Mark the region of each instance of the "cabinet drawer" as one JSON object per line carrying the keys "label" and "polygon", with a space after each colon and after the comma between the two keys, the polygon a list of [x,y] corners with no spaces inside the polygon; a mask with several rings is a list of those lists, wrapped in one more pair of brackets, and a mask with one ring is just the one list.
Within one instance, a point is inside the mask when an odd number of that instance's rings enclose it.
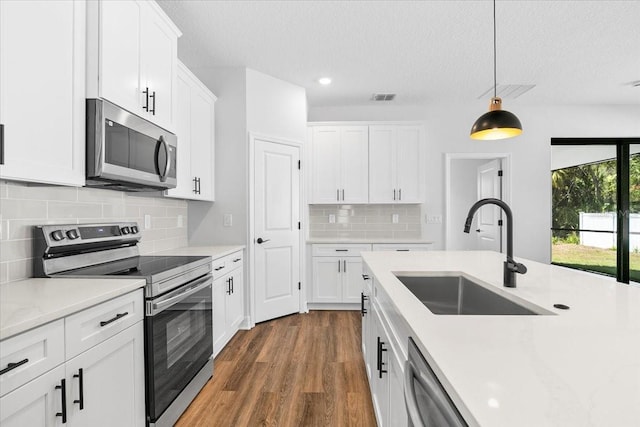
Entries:
{"label": "cabinet drawer", "polygon": [[0,395],[4,395],[65,361],[64,347],[64,323],[62,319],[47,324],[7,339],[0,343],[0,370],[4,371],[0,376]]}
{"label": "cabinet drawer", "polygon": [[349,256],[360,256],[361,252],[371,251],[371,244],[342,244],[338,245],[330,244],[314,244],[312,248],[312,256],[338,256],[342,257]]}
{"label": "cabinet drawer", "polygon": [[426,251],[431,250],[431,244],[373,244],[373,250],[376,251]]}
{"label": "cabinet drawer", "polygon": [[228,267],[227,269],[227,263],[228,257],[221,257],[223,258],[214,259],[212,262],[212,272],[214,280],[221,277],[227,273],[229,269]]}
{"label": "cabinet drawer", "polygon": [[243,253],[242,251],[238,251],[226,257],[227,261],[228,270],[230,271],[239,268],[243,266]]}
{"label": "cabinet drawer", "polygon": [[65,318],[66,350],[66,358],[69,359],[111,337],[130,326],[143,319],[144,315],[143,293],[141,289],[113,299]]}

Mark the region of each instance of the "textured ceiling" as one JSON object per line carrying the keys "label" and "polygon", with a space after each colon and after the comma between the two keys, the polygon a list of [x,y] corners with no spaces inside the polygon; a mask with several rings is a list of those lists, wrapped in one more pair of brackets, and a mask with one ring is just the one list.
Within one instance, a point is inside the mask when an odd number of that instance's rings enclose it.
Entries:
{"label": "textured ceiling", "polygon": [[[160,5],[183,32],[179,45],[179,57],[201,77],[209,67],[248,67],[306,88],[309,106],[368,105],[373,92],[397,92],[396,105],[422,105],[474,101],[493,85],[492,56],[492,1],[190,1],[158,0]],[[497,1],[498,65],[498,84],[536,84],[534,88],[509,103],[534,104],[640,104],[640,87],[633,88],[632,82],[640,80],[640,1],[506,1]],[[333,84],[322,88],[316,81],[321,76],[332,76]]]}

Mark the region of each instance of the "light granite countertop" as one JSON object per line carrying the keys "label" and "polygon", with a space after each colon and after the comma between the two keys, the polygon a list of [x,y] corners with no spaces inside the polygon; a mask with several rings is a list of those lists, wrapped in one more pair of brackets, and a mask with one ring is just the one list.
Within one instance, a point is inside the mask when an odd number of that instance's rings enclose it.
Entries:
{"label": "light granite countertop", "polygon": [[307,244],[357,244],[361,243],[366,244],[432,244],[435,242],[421,239],[383,238],[320,238],[311,237],[306,240]]}
{"label": "light granite countertop", "polygon": [[94,279],[72,278],[33,278],[0,285],[0,340],[10,337],[100,303],[143,287],[146,283],[144,279]]}
{"label": "light granite countertop", "polygon": [[[640,286],[621,284],[602,276],[516,258],[528,266],[528,273],[517,277],[517,288],[502,287],[502,264],[505,256],[494,252],[458,252],[432,251],[403,253],[367,252],[362,255],[372,274],[390,298],[392,306],[408,323],[413,337],[470,426],[502,427],[585,426],[620,427],[638,426],[640,418]],[[523,299],[556,314],[524,316],[434,315],[395,277],[394,272],[463,272],[505,292]],[[567,311],[552,308],[556,302],[571,306]]]}
{"label": "light granite countertop", "polygon": [[212,256],[213,259],[220,258],[230,254],[244,249],[246,245],[222,245],[218,246],[191,246],[167,250],[160,252],[154,253],[154,255],[158,255],[191,256]]}

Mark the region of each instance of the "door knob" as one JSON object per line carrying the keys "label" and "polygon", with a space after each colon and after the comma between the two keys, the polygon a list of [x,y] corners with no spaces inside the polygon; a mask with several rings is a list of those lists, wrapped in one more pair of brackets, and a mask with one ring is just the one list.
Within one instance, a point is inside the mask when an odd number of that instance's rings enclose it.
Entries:
{"label": "door knob", "polygon": [[259,238],[255,241],[259,244],[261,244],[269,241],[271,239],[265,239],[267,240],[260,238]]}

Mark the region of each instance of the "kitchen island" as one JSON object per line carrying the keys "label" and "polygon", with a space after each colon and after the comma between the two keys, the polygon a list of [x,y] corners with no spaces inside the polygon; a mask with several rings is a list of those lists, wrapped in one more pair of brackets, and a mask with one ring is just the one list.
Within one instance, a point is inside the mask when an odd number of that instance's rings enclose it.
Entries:
{"label": "kitchen island", "polygon": [[[373,279],[372,298],[399,344],[399,360],[407,360],[407,336],[412,337],[465,420],[471,426],[615,426],[640,426],[640,287],[620,284],[606,277],[516,258],[528,266],[528,274],[518,276],[517,288],[503,288],[502,281],[504,255],[492,252],[371,252],[362,254],[365,272]],[[395,274],[459,272],[483,282],[502,294],[508,294],[533,304],[549,315],[435,315],[397,279]],[[556,309],[553,304],[566,304],[569,310]]]}

